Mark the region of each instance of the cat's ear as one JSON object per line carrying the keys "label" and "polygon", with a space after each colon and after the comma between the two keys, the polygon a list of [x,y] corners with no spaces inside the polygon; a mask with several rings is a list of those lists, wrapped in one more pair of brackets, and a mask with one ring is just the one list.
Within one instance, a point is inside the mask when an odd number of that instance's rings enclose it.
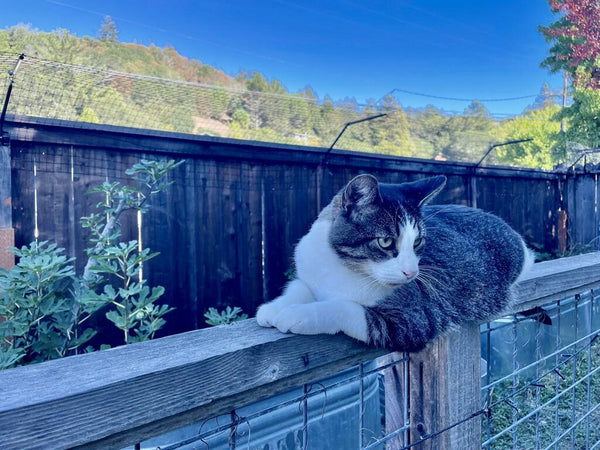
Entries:
{"label": "cat's ear", "polygon": [[380,194],[378,180],[373,176],[368,174],[364,174],[356,177],[349,182],[344,191],[342,197],[342,206],[346,212],[348,212],[355,208],[365,207],[376,203],[381,199]]}
{"label": "cat's ear", "polygon": [[402,183],[402,190],[407,199],[415,203],[419,207],[426,204],[434,198],[445,186],[447,179],[444,175],[427,178],[408,183]]}

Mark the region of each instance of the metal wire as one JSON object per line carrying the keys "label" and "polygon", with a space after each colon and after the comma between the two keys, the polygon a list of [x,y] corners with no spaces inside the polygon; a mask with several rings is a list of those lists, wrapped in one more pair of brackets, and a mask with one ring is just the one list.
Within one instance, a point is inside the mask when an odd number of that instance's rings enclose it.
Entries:
{"label": "metal wire", "polygon": [[[524,345],[517,339],[517,322],[512,323],[513,373],[492,376],[497,379],[482,386],[482,394],[488,408],[487,426],[481,430],[485,437],[482,447],[491,449],[494,443],[500,448],[558,448],[566,444],[571,448],[588,448],[598,437],[597,430],[590,426],[599,420],[600,399],[591,393],[600,386],[600,352],[596,343],[600,334],[600,321],[594,321],[596,305],[594,291],[584,295],[580,294],[569,300],[558,301],[544,309],[554,310],[552,327],[535,322],[535,361],[518,368],[519,351]],[[499,429],[493,422],[501,411],[497,408],[504,403],[510,407],[511,423]],[[487,359],[491,357],[490,337],[494,330],[502,330],[488,325],[480,331],[487,344]],[[510,382],[510,394],[491,402],[491,396],[494,390]],[[552,333],[556,333],[554,339],[554,350],[543,356],[543,342],[551,343],[543,337]],[[535,370],[534,380],[524,382],[520,379]],[[554,365],[546,370],[541,370],[550,360],[554,360]],[[565,328],[565,318],[569,318],[572,324],[570,328]],[[569,341],[563,344],[565,333],[570,333]],[[554,376],[554,381],[551,386],[548,380]],[[528,435],[536,439],[529,442]],[[505,440],[510,437],[510,444]]]}
{"label": "metal wire", "polygon": [[[430,145],[420,139],[407,143],[406,139],[393,134],[407,121],[407,114],[399,104],[333,104],[328,101],[319,102],[316,98],[299,94],[247,91],[241,83],[238,87],[227,87],[147,76],[45,60],[26,55],[15,84],[8,110],[8,115],[70,121],[83,127],[93,123],[142,129],[321,147],[328,147],[347,123],[357,123],[340,138],[336,148],[358,151],[375,151],[379,153],[407,156],[420,156],[431,153]],[[494,142],[487,131],[472,131],[462,144],[475,156]],[[370,123],[361,123],[365,114],[385,115],[391,131],[382,141],[383,136],[374,136]],[[7,73],[16,61],[18,55],[0,55],[0,73]],[[0,76],[0,92],[4,95],[8,78]]]}

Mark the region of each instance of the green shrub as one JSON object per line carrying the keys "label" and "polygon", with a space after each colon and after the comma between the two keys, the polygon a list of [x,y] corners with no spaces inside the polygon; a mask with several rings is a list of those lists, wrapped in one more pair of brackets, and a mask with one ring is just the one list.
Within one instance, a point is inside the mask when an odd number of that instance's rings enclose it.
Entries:
{"label": "green shrub", "polygon": [[0,270],[0,369],[57,358],[80,352],[94,350],[90,346],[84,347],[96,335],[97,330],[87,326],[89,318],[100,311],[123,333],[123,342],[127,344],[152,338],[165,323],[164,316],[174,308],[154,303],[164,294],[164,288],[160,286],[149,288],[140,273],[143,264],[158,254],[139,247],[138,241],[119,242],[121,235],[119,217],[127,210],[147,211],[147,198],[164,190],[172,183],[166,181],[167,173],[182,163],[173,161],[160,162],[143,160],[125,172],[137,183],[135,187],[106,182],[90,192],[102,194],[103,200],[96,205],[100,212],[81,218],[82,226],[90,230],[90,242],[86,252],[88,259],[82,274],[76,276],[73,264],[74,258],[68,258],[62,254],[65,250],[47,242],[33,242],[19,249],[12,248],[19,262],[11,271]]}

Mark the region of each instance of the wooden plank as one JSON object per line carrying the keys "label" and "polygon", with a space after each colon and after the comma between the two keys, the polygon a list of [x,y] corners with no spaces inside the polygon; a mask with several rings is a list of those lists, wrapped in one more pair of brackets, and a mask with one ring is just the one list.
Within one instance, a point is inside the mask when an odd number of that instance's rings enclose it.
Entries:
{"label": "wooden plank", "polygon": [[557,244],[556,251],[561,253],[567,250],[568,244],[568,202],[565,195],[567,188],[567,182],[566,177],[556,180],[555,207],[558,209],[557,214],[556,236]]}
{"label": "wooden plank", "polygon": [[11,151],[9,146],[0,145],[0,229],[12,228],[12,201],[11,178]]}
{"label": "wooden plank", "polygon": [[255,400],[281,392],[315,378],[335,372],[383,354],[381,350],[370,349],[345,336],[297,336],[259,327],[252,318],[232,325],[211,328],[104,351],[4,371],[0,372],[0,428],[12,432],[0,434],[0,448],[61,448],[86,444],[88,448],[118,448],[200,419],[224,413]]}
{"label": "wooden plank", "polygon": [[[130,176],[126,175],[125,171],[143,159],[158,159],[155,157],[151,158],[146,154],[118,152],[108,148],[105,154],[106,160],[106,178],[110,183],[117,182],[124,186],[133,186],[136,184]],[[128,242],[132,240],[138,240],[138,233],[139,229],[138,224],[137,213],[134,209],[123,212],[119,219],[121,234],[120,240],[124,242]]]}
{"label": "wooden plank", "polygon": [[265,204],[266,230],[265,247],[267,256],[265,261],[268,274],[268,293],[271,299],[278,295],[293,275],[293,256],[295,247],[298,242],[309,230],[312,223],[316,218],[319,212],[317,208],[315,170],[309,167],[287,166],[282,170],[270,169],[271,174],[266,176],[270,187],[267,192]]}
{"label": "wooden plank", "polygon": [[242,167],[242,173],[244,180],[243,206],[244,213],[238,224],[239,232],[245,234],[245,243],[243,239],[241,244],[245,251],[243,257],[240,253],[239,260],[240,267],[248,267],[242,271],[242,291],[247,302],[247,311],[253,316],[258,306],[264,301],[263,282],[263,239],[262,189],[263,165],[245,163]]}
{"label": "wooden plank", "polygon": [[81,275],[87,262],[88,258],[84,250],[90,246],[89,241],[90,236],[89,229],[84,229],[81,225],[81,218],[91,214],[100,212],[95,206],[103,199],[101,194],[89,194],[90,190],[99,186],[106,180],[107,173],[105,151],[97,149],[92,152],[87,149],[73,146],[72,151],[73,180],[72,187],[72,192],[74,215],[74,233],[75,252],[74,256],[77,258],[75,262],[76,272]]}
{"label": "wooden plank", "polygon": [[[161,286],[165,289],[164,295],[158,300],[157,304],[167,304],[176,309],[165,316],[166,325],[158,335],[170,334],[197,329],[199,318],[196,299],[198,292],[196,267],[197,259],[195,254],[197,233],[193,226],[194,218],[190,211],[195,215],[197,200],[194,196],[193,183],[193,163],[189,161],[167,174],[167,181],[174,183],[164,191],[150,197],[147,204],[149,209],[142,217],[142,241],[144,248],[149,248],[152,253],[159,252],[157,256],[144,265],[144,277],[150,287]],[[156,160],[165,160],[165,157],[157,155],[145,155],[143,159]]]}
{"label": "wooden plank", "polygon": [[287,200],[289,186],[286,183],[286,171],[291,170],[286,166],[280,168],[271,166],[265,169],[263,177],[264,193],[264,225],[265,229],[264,236],[265,268],[266,281],[265,286],[266,290],[265,295],[270,301],[280,295],[285,285],[289,280],[285,274],[292,267],[293,257],[293,248],[290,244],[288,222],[293,220],[290,214],[290,206]]}
{"label": "wooden plank", "polygon": [[238,264],[237,253],[240,245],[245,245],[245,242],[241,242],[242,236],[236,235],[236,217],[239,212],[238,193],[240,189],[239,170],[239,164],[233,163],[222,163],[217,166],[217,184],[221,190],[214,190],[213,201],[211,205],[213,217],[217,219],[217,225],[221,237],[217,244],[218,262],[214,267],[218,281],[218,300],[217,305],[220,310],[228,306],[235,306],[238,302],[243,301],[239,282],[240,268]]}
{"label": "wooden plank", "polygon": [[32,150],[31,144],[18,144],[13,142],[11,146],[12,154],[11,161],[12,167],[11,171],[12,191],[13,192],[12,201],[13,226],[15,233],[15,246],[20,248],[25,245],[27,245],[35,239],[34,231],[35,227],[35,192],[34,169]]}
{"label": "wooden plank", "polygon": [[571,248],[578,248],[590,245],[597,234],[597,230],[595,220],[595,181],[593,175],[587,174],[577,174],[572,180],[573,191],[571,215],[571,233],[572,239]]}
{"label": "wooden plank", "polygon": [[[188,300],[182,305],[178,305],[187,315],[187,320],[191,329],[201,328],[204,323],[203,311],[200,311],[201,305],[199,301],[199,275],[200,257],[198,253],[199,241],[202,237],[198,221],[198,204],[203,200],[196,198],[196,171],[194,160],[187,160],[178,170],[178,176],[174,177],[180,196],[176,202],[184,212],[177,212],[178,216],[183,213],[185,230],[178,230],[184,237],[186,246],[182,249],[178,259],[185,261],[185,280],[177,283],[187,289],[185,293],[178,292],[175,298]],[[165,331],[168,335],[172,324],[168,317]],[[176,254],[180,253],[171,251]]]}
{"label": "wooden plank", "polygon": [[222,240],[222,229],[219,222],[219,213],[213,206],[219,193],[217,182],[217,164],[213,161],[207,161],[195,158],[196,188],[196,200],[198,204],[198,227],[200,231],[200,238],[198,242],[199,274],[198,291],[199,315],[204,313],[200,310],[212,305],[217,306],[220,300],[219,293],[219,280],[216,272],[219,268],[219,262],[220,256],[219,251]]}
{"label": "wooden plank", "polygon": [[[410,423],[411,445],[420,442],[414,448],[421,450],[427,449],[456,448],[481,449],[481,418],[477,416],[469,418],[475,411],[480,410],[481,401],[480,382],[480,342],[479,325],[472,323],[449,332],[429,345],[423,351],[411,355],[409,376],[410,382]],[[462,419],[470,419],[461,423]]]}
{"label": "wooden plank", "polygon": [[66,250],[65,255],[74,256],[71,252],[75,247],[73,231],[75,227],[71,183],[71,156],[69,147],[58,147],[41,145],[36,147],[34,154],[36,161],[36,181],[38,210],[37,221],[40,240],[55,243]]}
{"label": "wooden plank", "polygon": [[543,182],[539,183],[541,187],[542,193],[541,192],[543,215],[542,219],[544,226],[544,252],[554,252],[559,253],[559,229],[560,211],[561,207],[559,193],[559,180],[546,180]]}
{"label": "wooden plank", "polygon": [[512,309],[513,313],[541,305],[575,292],[581,292],[597,285],[600,280],[600,252],[595,252],[535,264],[515,287],[515,299]]}

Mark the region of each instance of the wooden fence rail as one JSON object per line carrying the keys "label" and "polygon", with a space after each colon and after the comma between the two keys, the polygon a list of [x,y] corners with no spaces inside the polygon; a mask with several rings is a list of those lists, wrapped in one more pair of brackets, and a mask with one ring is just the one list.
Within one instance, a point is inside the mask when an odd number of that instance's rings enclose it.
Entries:
{"label": "wooden fence rail", "polygon": [[[104,351],[7,370],[0,373],[0,448],[50,449],[83,446],[87,448],[120,448],[193,422],[225,413],[252,402],[382,355],[383,351],[366,347],[345,336],[297,336],[259,327],[253,318],[236,324],[190,332]],[[439,339],[421,353],[410,355],[411,432],[418,427],[428,433],[442,429],[480,408],[480,384],[479,327],[472,324]],[[523,310],[600,285],[600,257],[598,252],[534,265],[530,274],[519,284],[514,312]],[[443,438],[455,448],[480,448],[480,421],[475,418],[449,430]]]}

